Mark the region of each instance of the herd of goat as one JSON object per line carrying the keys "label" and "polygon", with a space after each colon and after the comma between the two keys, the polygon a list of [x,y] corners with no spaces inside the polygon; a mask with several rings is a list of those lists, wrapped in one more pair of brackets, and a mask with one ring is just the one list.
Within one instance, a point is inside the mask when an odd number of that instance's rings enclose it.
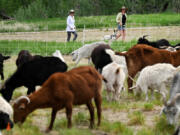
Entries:
{"label": "herd of goat", "polygon": [[[98,123],[99,126],[101,122],[101,115],[102,111],[101,107],[102,101],[101,90],[103,81],[107,92],[107,100],[110,101],[114,100],[118,101],[121,95],[121,91],[125,90],[124,85],[127,77],[128,87],[128,91],[137,94],[145,93],[146,97],[145,101],[148,101],[148,90],[150,90],[152,95],[152,99],[154,98],[153,94],[155,91],[161,93],[164,104],[160,114],[165,113],[167,120],[170,124],[177,124],[178,119],[180,112],[180,51],[179,52],[180,44],[172,46],[166,39],[162,39],[155,42],[150,42],[145,37],[139,38],[138,43],[125,52],[114,52],[108,44],[104,41],[87,44],[76,50],[71,53],[73,61],[76,61],[76,66],[82,58],[88,58],[88,63],[92,62],[94,64],[95,68],[91,66],[83,66],[71,69],[67,72],[68,66],[58,50],[51,56],[45,57],[38,55],[31,55],[29,51],[25,50],[20,51],[16,61],[17,69],[1,86],[0,92],[2,97],[0,95],[0,130],[6,129],[8,126],[13,127],[13,123],[9,117],[13,114],[14,123],[18,122],[23,123],[28,115],[35,110],[41,108],[52,108],[52,111],[50,124],[46,131],[51,131],[57,112],[61,109],[65,108],[69,129],[72,125],[71,119],[73,105],[77,105],[86,104],[90,114],[90,128],[93,128],[94,124],[94,109],[92,103],[93,98],[97,109]],[[28,87],[27,96],[21,96],[13,102],[13,110],[9,103],[12,98],[14,89],[23,86]],[[4,56],[0,53],[0,71],[1,79],[4,80],[3,69],[3,62],[11,57],[7,56]],[[36,86],[41,86],[37,91]],[[137,81],[133,77],[138,76]],[[133,81],[136,84],[133,86]],[[170,91],[167,90],[170,86]],[[176,134],[178,135],[178,128]],[[169,94],[169,100],[167,98]]]}

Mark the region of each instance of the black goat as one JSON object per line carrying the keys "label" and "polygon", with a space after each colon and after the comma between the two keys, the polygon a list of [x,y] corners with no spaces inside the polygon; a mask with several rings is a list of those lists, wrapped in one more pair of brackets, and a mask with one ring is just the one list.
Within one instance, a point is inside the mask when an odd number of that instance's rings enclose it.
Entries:
{"label": "black goat", "polygon": [[16,62],[17,67],[19,67],[25,63],[31,60],[41,58],[43,57],[39,55],[32,56],[28,50],[21,50],[18,55],[18,59],[17,57]]}
{"label": "black goat", "polygon": [[146,44],[156,48],[162,49],[162,47],[167,46],[165,47],[171,46],[171,45],[168,40],[164,39],[161,39],[157,41],[152,41],[152,42],[147,40],[145,37],[149,36],[147,35],[142,36],[144,37],[139,38],[137,44]]}
{"label": "black goat", "polygon": [[3,65],[5,59],[6,60],[10,58],[10,56],[3,56],[1,53],[0,55],[0,70],[1,80],[4,80]]}
{"label": "black goat", "polygon": [[107,49],[111,49],[109,45],[101,45],[95,48],[94,49],[91,55],[91,57],[92,61],[95,66],[95,67],[101,74],[103,67],[112,62],[112,60],[110,56],[111,55],[109,55],[104,51]]}
{"label": "black goat", "polygon": [[24,86],[28,88],[27,94],[29,95],[31,93],[35,91],[35,86],[44,84],[42,83],[47,80],[49,76],[56,72],[63,72],[67,71],[67,67],[66,63],[62,62],[59,58],[55,57],[43,57],[40,59],[35,59],[25,63],[17,69],[17,70],[9,79],[8,78],[0,91],[5,99],[9,102],[12,97],[12,95],[15,88],[22,86]]}

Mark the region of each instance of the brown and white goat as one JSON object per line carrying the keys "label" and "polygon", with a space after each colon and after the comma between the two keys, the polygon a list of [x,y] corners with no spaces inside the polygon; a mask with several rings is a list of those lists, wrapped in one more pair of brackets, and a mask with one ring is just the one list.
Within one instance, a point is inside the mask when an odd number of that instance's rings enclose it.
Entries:
{"label": "brown and white goat", "polygon": [[83,66],[71,70],[67,72],[63,73],[56,73],[51,76],[50,77],[42,86],[39,90],[27,97],[20,97],[20,98],[16,100],[15,104],[13,105],[14,111],[14,121],[15,123],[19,122],[23,123],[28,115],[29,114],[35,110],[39,108],[52,108],[51,121],[49,126],[46,131],[50,131],[52,129],[56,114],[59,110],[65,108],[66,110],[66,114],[68,122],[68,127],[69,129],[72,125],[71,121],[72,113],[72,109],[73,105],[77,105],[86,104],[89,110],[91,118],[90,121],[90,128],[92,128],[94,124],[94,108],[91,100],[94,98],[97,110],[98,120],[98,125],[100,125],[101,119],[101,101],[102,103],[101,90],[102,80],[101,75],[97,72],[95,68],[88,66]]}
{"label": "brown and white goat", "polygon": [[[149,65],[152,65],[158,63],[169,63],[176,67],[180,65],[180,51],[172,52],[166,50],[162,50],[146,45],[138,44],[129,49],[126,53],[122,53],[116,52],[116,56],[117,55],[125,56],[128,70],[128,73],[133,79],[135,75],[145,67]],[[131,78],[128,78],[128,88],[132,87],[132,82],[133,82]],[[129,91],[131,91],[130,88]]]}

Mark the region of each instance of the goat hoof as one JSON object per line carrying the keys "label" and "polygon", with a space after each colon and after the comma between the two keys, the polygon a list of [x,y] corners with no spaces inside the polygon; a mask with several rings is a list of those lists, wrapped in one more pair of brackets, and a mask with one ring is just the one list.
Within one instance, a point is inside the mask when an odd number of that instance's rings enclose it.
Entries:
{"label": "goat hoof", "polygon": [[49,133],[51,130],[52,129],[47,128],[45,131],[45,133]]}
{"label": "goat hoof", "polygon": [[94,125],[92,124],[90,124],[89,128],[92,129],[94,128]]}

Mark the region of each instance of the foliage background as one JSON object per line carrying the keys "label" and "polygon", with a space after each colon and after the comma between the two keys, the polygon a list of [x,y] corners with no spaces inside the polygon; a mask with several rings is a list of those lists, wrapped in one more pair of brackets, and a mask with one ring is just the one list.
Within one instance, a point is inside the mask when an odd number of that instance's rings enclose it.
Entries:
{"label": "foliage background", "polygon": [[75,9],[76,13],[76,15],[80,16],[103,15],[114,15],[118,12],[122,5],[124,5],[128,8],[128,12],[129,14],[138,13],[138,14],[163,12],[174,12],[179,13],[180,11],[180,0],[52,0],[0,0],[0,12],[2,12],[10,16],[12,16],[19,20],[30,19],[34,19],[58,17],[63,17],[67,16],[69,9]]}

